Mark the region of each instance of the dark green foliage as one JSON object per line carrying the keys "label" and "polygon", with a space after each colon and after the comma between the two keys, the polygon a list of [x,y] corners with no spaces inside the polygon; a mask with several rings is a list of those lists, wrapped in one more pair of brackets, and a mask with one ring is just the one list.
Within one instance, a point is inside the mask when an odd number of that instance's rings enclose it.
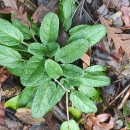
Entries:
{"label": "dark green foliage", "polygon": [[[93,101],[94,101],[99,97],[99,93],[97,91],[94,87],[100,87],[105,86],[110,84],[110,80],[109,77],[105,76],[103,71],[106,71],[106,67],[98,65],[90,67],[84,70],[75,65],[71,63],[81,58],[83,54],[87,52],[90,47],[95,44],[105,36],[106,30],[103,25],[92,25],[94,26],[86,25],[80,25],[73,28],[69,31],[70,37],[66,46],[61,48],[57,42],[58,35],[59,29],[59,20],[58,16],[54,13],[48,13],[44,18],[41,24],[40,29],[40,37],[41,41],[35,42],[38,40],[34,37],[35,35],[39,36],[38,30],[36,26],[31,23],[31,27],[29,28],[19,21],[13,20],[15,27],[10,23],[6,20],[0,19],[0,43],[3,45],[0,45],[0,65],[7,67],[12,73],[20,77],[21,83],[26,87],[22,92],[13,102],[15,106],[10,105],[12,101],[8,101],[7,105],[17,109],[17,107],[28,107],[32,109],[32,115],[37,118],[41,117],[51,110],[53,106],[57,104],[61,99],[65,93],[71,92],[70,99],[74,107],[85,113],[96,112],[97,110],[96,106]],[[61,13],[60,20],[63,24],[64,30],[68,30],[71,26],[72,19],[71,18],[74,12],[75,8],[75,0],[62,0],[60,3],[60,9]],[[73,120],[69,120],[61,125],[61,130],[79,130],[78,126]],[[22,40],[28,40],[28,43],[26,43]],[[66,8],[67,6],[72,8]],[[101,76],[99,73],[103,73]],[[74,91],[75,89],[80,91]],[[34,40],[32,43],[32,38]],[[67,127],[70,126],[70,129]]]}

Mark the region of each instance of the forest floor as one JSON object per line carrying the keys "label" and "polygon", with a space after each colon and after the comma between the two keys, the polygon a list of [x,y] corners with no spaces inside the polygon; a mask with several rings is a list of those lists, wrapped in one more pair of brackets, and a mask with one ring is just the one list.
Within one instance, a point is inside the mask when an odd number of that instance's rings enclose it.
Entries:
{"label": "forest floor", "polygon": [[[82,24],[86,24],[93,25],[98,23],[102,24],[106,27],[107,31],[106,36],[102,40],[92,47],[89,50],[78,62],[78,66],[84,69],[90,66],[95,65],[102,65],[108,67],[107,72],[107,76],[109,76],[111,80],[111,84],[98,89],[100,96],[96,103],[98,110],[97,114],[88,114],[82,113],[81,119],[76,121],[78,122],[81,130],[130,130],[130,66],[130,57],[129,59],[130,51],[130,0],[76,0],[76,9],[72,17],[72,27]],[[62,122],[66,120],[66,115],[65,102],[64,98],[47,114],[41,120],[33,119],[31,116],[31,110],[23,107],[22,111],[13,110],[13,109],[4,107],[4,103],[9,99],[15,96],[20,93],[23,88],[19,80],[19,78],[11,74],[5,67],[0,67],[0,83],[1,89],[0,96],[1,100],[0,107],[0,130],[59,130]],[[0,0],[0,17],[10,20],[10,13],[13,11],[19,14],[18,18],[26,24],[26,13],[30,15],[34,23],[40,23],[44,16],[49,12],[54,12],[58,13],[59,0]],[[68,32],[64,31],[61,28],[58,40],[62,43],[61,46],[65,46],[65,44],[68,38]],[[15,6],[22,7],[18,10],[16,10]]]}

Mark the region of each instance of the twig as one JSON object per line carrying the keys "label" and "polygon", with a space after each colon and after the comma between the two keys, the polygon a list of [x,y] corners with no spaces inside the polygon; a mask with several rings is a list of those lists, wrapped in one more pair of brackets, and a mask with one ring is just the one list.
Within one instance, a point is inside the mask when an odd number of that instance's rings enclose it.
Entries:
{"label": "twig", "polygon": [[81,20],[82,11],[83,13],[84,4],[85,0],[82,0],[81,9],[79,17]]}
{"label": "twig", "polygon": [[59,81],[55,79],[54,81],[58,83],[66,92],[70,92],[70,90],[69,90],[62,85]]}
{"label": "twig", "polygon": [[[86,13],[93,23],[94,23],[93,19],[91,17],[87,11],[86,11],[84,7],[83,6],[83,11]],[[76,0],[77,4],[81,5],[80,4],[78,0]]]}
{"label": "twig", "polygon": [[[123,94],[129,89],[130,85],[130,83],[117,97],[112,101],[109,103],[109,106],[113,103]],[[108,108],[106,107],[102,110],[106,110]]]}
{"label": "twig", "polygon": [[69,120],[69,114],[68,103],[69,103],[68,98],[68,92],[66,90],[66,106],[67,118],[68,122]]}
{"label": "twig", "polygon": [[125,103],[129,97],[130,95],[130,89],[129,89],[122,101],[118,107],[118,109],[122,109]]}

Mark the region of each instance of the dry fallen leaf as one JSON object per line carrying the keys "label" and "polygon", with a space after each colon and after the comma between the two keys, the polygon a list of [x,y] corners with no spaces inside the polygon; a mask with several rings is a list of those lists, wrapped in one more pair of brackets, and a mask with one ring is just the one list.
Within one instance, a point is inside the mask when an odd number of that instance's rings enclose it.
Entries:
{"label": "dry fallen leaf", "polygon": [[17,19],[21,21],[23,23],[28,27],[30,26],[30,23],[27,17],[27,13],[25,12],[24,11],[24,6],[22,4],[16,12],[15,11],[13,17],[11,18],[16,19]]}
{"label": "dry fallen leaf", "polygon": [[124,5],[125,6],[129,6],[130,3],[129,0],[103,0],[103,2],[106,6],[108,3],[108,8],[113,8],[117,7],[118,9],[122,6]]}
{"label": "dry fallen leaf", "polygon": [[104,3],[102,6],[99,6],[101,7],[97,10],[100,15],[104,16],[108,14],[109,12],[109,11],[106,5]]}
{"label": "dry fallen leaf", "polygon": [[34,13],[32,17],[33,22],[36,23],[41,22],[43,18],[45,15],[46,14],[49,12],[49,7],[45,6],[41,4]]}
{"label": "dry fallen leaf", "polygon": [[58,4],[58,0],[50,0],[49,4],[46,6],[42,4],[39,6],[35,12],[32,17],[34,23],[36,23],[41,22],[44,16],[49,12],[57,12],[58,8],[57,6]]}
{"label": "dry fallen leaf", "polygon": [[[102,114],[96,116],[96,118],[94,114],[89,114],[87,120],[87,124],[86,122],[87,125],[86,126],[87,130],[93,129],[94,130],[109,130],[113,128],[117,119],[117,117],[113,117],[109,114],[106,113]],[[108,121],[108,123],[105,122]]]}
{"label": "dry fallen leaf", "polygon": [[130,27],[130,7],[122,6],[121,5],[122,18],[124,22],[126,27]]}
{"label": "dry fallen leaf", "polygon": [[81,58],[81,59],[83,62],[83,69],[88,68],[86,67],[90,66],[90,56],[88,54],[84,54]]}
{"label": "dry fallen leaf", "polygon": [[41,123],[45,122],[45,119],[43,118],[34,118],[32,117],[32,113],[31,109],[25,108],[21,108],[17,109],[17,111],[15,115],[17,118],[18,116],[18,119],[22,120],[24,123],[29,124],[34,124]]}
{"label": "dry fallen leaf", "polygon": [[25,11],[30,15],[31,15],[36,11],[37,7],[34,2],[33,0],[17,0],[17,4],[19,8],[20,5],[24,5]]}
{"label": "dry fallen leaf", "polygon": [[0,102],[0,124],[4,124],[5,122],[5,117],[4,106],[4,102]]}
{"label": "dry fallen leaf", "polygon": [[117,28],[111,27],[111,22],[107,20],[102,17],[101,16],[100,20],[102,24],[106,26],[107,32],[108,41],[110,44],[111,40],[113,40],[115,47],[116,51],[119,52],[120,50],[121,47],[125,52],[128,56],[130,53],[130,34],[123,34],[123,31],[121,29]]}
{"label": "dry fallen leaf", "polygon": [[2,1],[4,6],[1,10],[0,8],[0,13],[5,13],[6,14],[13,13],[15,18],[16,18],[22,22],[27,26],[29,27],[30,25],[30,23],[27,17],[27,15],[25,11],[24,13],[24,8],[22,4],[18,9],[17,2],[17,0],[2,0],[1,3]]}

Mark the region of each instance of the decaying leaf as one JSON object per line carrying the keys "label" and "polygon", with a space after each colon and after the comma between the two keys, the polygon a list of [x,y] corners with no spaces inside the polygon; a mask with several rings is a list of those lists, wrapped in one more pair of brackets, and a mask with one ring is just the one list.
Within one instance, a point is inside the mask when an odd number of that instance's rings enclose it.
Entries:
{"label": "decaying leaf", "polygon": [[[88,130],[92,129],[93,130],[109,130],[113,128],[117,119],[117,117],[113,117],[109,114],[106,113],[102,114],[96,116],[96,118],[94,114],[89,114],[87,119],[86,128]],[[108,121],[108,123],[105,122]]]}
{"label": "decaying leaf", "polygon": [[4,5],[4,6],[1,10],[0,8],[0,13],[9,14],[9,13],[13,13],[14,14],[14,18],[16,18],[22,22],[27,26],[29,27],[30,25],[30,23],[27,17],[27,15],[25,11],[24,13],[24,8],[22,4],[18,9],[17,2],[17,0],[2,0],[2,1]]}
{"label": "decaying leaf", "polygon": [[107,20],[102,17],[101,16],[100,20],[102,24],[106,26],[107,30],[108,43],[109,41],[109,44],[111,40],[113,40],[115,47],[115,48],[118,53],[120,48],[121,49],[122,48],[125,52],[125,53],[129,55],[130,53],[130,35],[128,34],[123,34],[123,31],[121,29],[117,28],[111,27],[111,22]]}
{"label": "decaying leaf", "polygon": [[57,6],[58,0],[50,0],[49,4],[46,6],[42,4],[39,6],[35,12],[32,17],[34,23],[36,23],[41,22],[44,16],[49,12],[57,12],[58,8]]}
{"label": "decaying leaf", "polygon": [[27,13],[25,12],[24,11],[24,6],[22,4],[15,13],[14,11],[14,16],[11,18],[17,19],[21,21],[23,23],[28,27],[30,26],[30,23],[27,17]]}
{"label": "decaying leaf", "polygon": [[84,70],[86,68],[89,66],[90,66],[90,61],[91,53],[91,49],[89,49],[87,53],[84,54],[81,58],[82,62],[83,60],[83,66],[82,64]]}
{"label": "decaying leaf", "polygon": [[0,124],[4,124],[5,122],[5,117],[4,106],[4,102],[0,102]]}
{"label": "decaying leaf", "polygon": [[129,6],[130,2],[129,4],[129,0],[103,0],[103,3],[109,7],[107,8],[115,8],[115,7],[119,8],[124,5],[125,6]]}
{"label": "decaying leaf", "polygon": [[18,109],[17,110],[17,111],[15,115],[17,117],[25,123],[28,124],[32,124],[41,123],[45,122],[45,119],[43,118],[34,118],[32,117],[32,113],[31,109],[25,108],[20,108]]}
{"label": "decaying leaf", "polygon": [[24,5],[25,9],[25,10],[27,13],[32,15],[35,11],[36,11],[37,7],[33,1],[34,0],[17,0],[17,4],[18,6],[23,5]]}
{"label": "decaying leaf", "polygon": [[122,6],[121,5],[122,17],[122,18],[124,22],[126,27],[130,27],[130,7]]}
{"label": "decaying leaf", "polygon": [[8,0],[3,0],[1,1],[3,5],[3,7],[4,8],[0,9],[0,13],[4,13],[9,14],[7,13],[12,13],[18,9],[16,4],[17,0],[10,0],[12,1]]}

